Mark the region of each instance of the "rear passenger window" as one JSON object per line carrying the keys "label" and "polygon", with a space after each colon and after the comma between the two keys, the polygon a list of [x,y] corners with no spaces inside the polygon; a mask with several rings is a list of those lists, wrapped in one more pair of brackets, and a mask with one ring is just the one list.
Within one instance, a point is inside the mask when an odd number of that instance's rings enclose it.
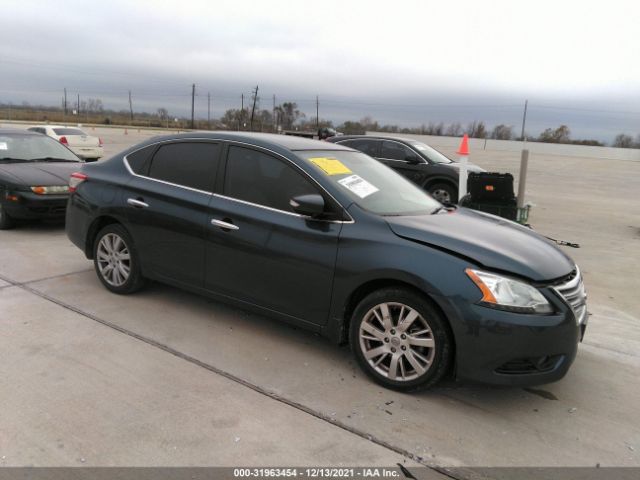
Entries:
{"label": "rear passenger window", "polygon": [[126,160],[130,167],[133,172],[139,175],[146,175],[149,167],[149,163],[152,154],[156,147],[154,144],[153,146],[147,147],[127,155]]}
{"label": "rear passenger window", "polygon": [[374,157],[378,156],[377,147],[379,142],[375,140],[348,140],[350,141],[340,142],[340,143],[351,148],[358,150],[370,156]]}
{"label": "rear passenger window", "polygon": [[195,142],[184,142],[164,145],[159,148],[153,157],[149,170],[149,177],[179,185],[209,192],[213,191],[214,178],[220,159],[220,145],[215,143]]}
{"label": "rear passenger window", "polygon": [[412,150],[405,146],[396,142],[388,141],[382,141],[382,149],[381,156],[382,158],[398,160],[406,160],[417,156]]}
{"label": "rear passenger window", "polygon": [[289,212],[294,212],[288,201],[293,197],[299,195],[319,193],[317,188],[297,170],[283,161],[258,151],[231,145],[226,168],[225,189],[225,195],[237,199]]}

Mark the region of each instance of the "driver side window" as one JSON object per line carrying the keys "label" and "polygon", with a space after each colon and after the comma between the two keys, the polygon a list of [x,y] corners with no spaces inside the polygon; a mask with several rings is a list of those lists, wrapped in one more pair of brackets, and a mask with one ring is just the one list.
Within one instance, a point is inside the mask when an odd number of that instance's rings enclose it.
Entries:
{"label": "driver side window", "polygon": [[319,189],[293,167],[285,162],[272,156],[252,149],[232,145],[229,149],[225,179],[224,194],[229,197],[288,212],[295,212],[289,203],[291,197],[308,194],[320,194]]}

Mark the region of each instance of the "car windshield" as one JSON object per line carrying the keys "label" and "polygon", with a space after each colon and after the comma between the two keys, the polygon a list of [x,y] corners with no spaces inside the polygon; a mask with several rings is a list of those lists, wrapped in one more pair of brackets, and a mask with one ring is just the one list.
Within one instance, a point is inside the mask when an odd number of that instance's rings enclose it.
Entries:
{"label": "car windshield", "polygon": [[298,156],[313,165],[321,175],[324,175],[363,209],[379,215],[406,215],[429,214],[437,210],[442,205],[405,178],[376,160],[360,152],[342,151],[297,151]]}
{"label": "car windshield", "polygon": [[53,130],[56,135],[86,135],[86,133],[76,128],[54,128]]}
{"label": "car windshield", "polygon": [[59,143],[49,137],[43,135],[25,134],[4,134],[0,133],[0,163],[4,163],[20,161],[24,162],[35,161],[61,161],[80,162],[79,158],[71,151]]}
{"label": "car windshield", "polygon": [[433,163],[452,163],[452,160],[447,157],[443,154],[437,150],[430,146],[421,142],[414,141],[410,143],[414,148],[418,150],[424,155]]}

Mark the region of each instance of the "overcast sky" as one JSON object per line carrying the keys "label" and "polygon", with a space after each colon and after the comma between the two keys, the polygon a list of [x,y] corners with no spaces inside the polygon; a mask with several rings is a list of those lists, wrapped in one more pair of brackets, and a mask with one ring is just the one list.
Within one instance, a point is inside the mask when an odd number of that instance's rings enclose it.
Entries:
{"label": "overcast sky", "polygon": [[239,106],[241,92],[247,94],[258,83],[264,107],[270,108],[274,93],[278,102],[295,100],[309,116],[315,115],[315,95],[320,97],[320,116],[338,122],[370,115],[381,122],[412,126],[430,122],[485,120],[488,124],[505,123],[520,127],[524,100],[529,98],[530,110],[527,130],[534,134],[544,127],[568,123],[576,137],[611,139],[616,132],[640,133],[640,36],[638,29],[640,2],[634,1],[454,1],[243,1],[52,1],[4,0],[0,33],[0,102],[59,104],[64,86],[70,94],[101,98],[107,108],[127,108],[127,90],[132,89],[135,109],[153,111],[162,106],[181,116],[189,112],[191,83],[197,83],[197,114],[206,117],[206,94],[212,94],[215,118],[227,108]]}

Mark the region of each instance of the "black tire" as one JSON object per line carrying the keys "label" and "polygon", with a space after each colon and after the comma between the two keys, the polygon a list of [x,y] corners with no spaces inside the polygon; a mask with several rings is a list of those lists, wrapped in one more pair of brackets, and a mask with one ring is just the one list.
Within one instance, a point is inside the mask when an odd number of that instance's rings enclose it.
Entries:
{"label": "black tire", "polygon": [[0,230],[7,230],[13,228],[14,224],[13,220],[8,214],[4,208],[2,204],[0,204]]}
{"label": "black tire", "polygon": [[[352,350],[360,366],[368,376],[385,387],[401,391],[412,391],[432,387],[446,375],[450,368],[453,352],[453,341],[448,325],[442,316],[423,295],[404,288],[390,287],[373,292],[363,299],[356,308],[351,318],[349,339]],[[403,333],[398,329],[397,320],[392,318],[392,325],[395,329],[383,331],[382,323],[378,322],[379,328],[374,340],[366,339],[367,335],[373,339],[375,335],[360,329],[361,327],[370,328],[372,319],[377,318],[373,310],[384,304],[389,305],[390,316],[394,317],[394,311],[400,315],[405,312],[405,320],[412,309],[419,315]],[[376,348],[393,349],[395,344],[395,353],[383,353],[368,360],[365,356],[365,352],[373,353]],[[391,363],[394,356],[398,358],[395,372],[405,376],[401,379],[390,379]],[[433,347],[410,345],[406,342],[426,342],[432,339]],[[411,362],[417,362],[426,371],[420,372]],[[425,323],[430,331],[418,336],[425,328]],[[403,335],[410,340],[401,340],[400,335]],[[380,361],[377,367],[369,363]],[[376,337],[381,332],[384,338]],[[411,310],[400,310],[403,306]],[[430,363],[422,361],[430,358]],[[416,352],[422,358],[415,356]],[[386,368],[387,372],[380,372]]]}
{"label": "black tire", "polygon": [[436,183],[427,187],[427,192],[431,195],[437,200],[443,203],[458,204],[458,189],[454,186],[448,183]]}
{"label": "black tire", "polygon": [[[96,236],[93,247],[94,266],[98,277],[104,286],[113,293],[120,294],[130,294],[139,290],[146,284],[141,272],[139,258],[132,239],[126,229],[121,224],[110,224],[103,228]],[[108,243],[114,248],[114,256],[107,259],[104,254],[108,252]],[[120,251],[120,258],[114,246],[118,238],[121,243],[117,243],[119,250],[123,244],[125,248]],[[128,275],[124,275],[123,270],[117,268],[118,261],[123,268],[128,265]],[[116,281],[119,277],[122,282]],[[128,255],[128,260],[123,259]],[[100,244],[104,240],[106,244]],[[119,271],[114,273],[114,269]]]}

